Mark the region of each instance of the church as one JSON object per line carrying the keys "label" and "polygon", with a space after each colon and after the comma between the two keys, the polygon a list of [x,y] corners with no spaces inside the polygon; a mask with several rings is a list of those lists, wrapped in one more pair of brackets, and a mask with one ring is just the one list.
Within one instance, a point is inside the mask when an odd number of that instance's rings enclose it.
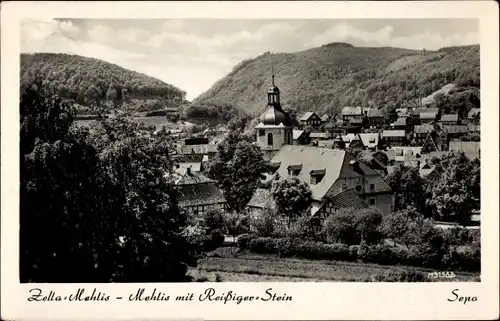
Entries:
{"label": "church", "polygon": [[293,145],[292,124],[291,119],[287,113],[283,111],[280,102],[280,91],[274,82],[274,75],[272,75],[272,87],[269,89],[267,94],[268,98],[267,105],[265,112],[261,115],[259,124],[255,127],[256,131],[256,143],[260,148],[266,160],[271,160],[274,155],[280,150],[283,145]]}

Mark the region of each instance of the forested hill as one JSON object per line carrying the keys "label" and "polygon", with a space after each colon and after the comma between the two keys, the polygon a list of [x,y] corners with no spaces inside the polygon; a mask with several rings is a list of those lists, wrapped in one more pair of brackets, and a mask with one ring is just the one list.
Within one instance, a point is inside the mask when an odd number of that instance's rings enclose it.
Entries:
{"label": "forested hill", "polygon": [[453,83],[461,87],[479,87],[479,74],[480,70],[478,45],[443,48],[437,51],[413,50],[383,47],[379,48],[357,47],[343,43],[334,43],[295,53],[280,53],[274,54],[266,53],[253,59],[244,61],[235,66],[232,72],[217,82],[207,91],[193,101],[194,106],[229,104],[254,115],[263,111],[266,105],[266,92],[271,82],[272,63],[274,63],[276,85],[280,88],[282,104],[285,108],[292,108],[298,111],[314,110],[320,112],[337,112],[343,105],[352,105],[381,107],[387,102],[400,102],[428,96],[446,84]]}
{"label": "forested hill", "polygon": [[33,54],[21,54],[21,78],[28,76],[38,75],[42,77],[46,85],[53,86],[62,97],[72,99],[80,106],[79,113],[93,113],[94,107],[103,107],[107,112],[113,108],[130,109],[134,111],[147,111],[168,108],[179,108],[185,101],[185,92],[178,88],[152,77],[134,71],[128,70],[117,65],[100,60],[76,55],[47,53],[37,53]]}

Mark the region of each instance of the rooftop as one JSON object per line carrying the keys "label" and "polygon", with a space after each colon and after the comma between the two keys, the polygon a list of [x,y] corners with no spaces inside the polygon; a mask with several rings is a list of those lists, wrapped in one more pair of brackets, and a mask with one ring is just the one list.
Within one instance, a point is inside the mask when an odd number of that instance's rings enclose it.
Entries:
{"label": "rooftop", "polygon": [[441,122],[445,122],[443,121],[450,122],[457,122],[458,120],[458,114],[446,114],[441,116]]}
{"label": "rooftop", "polygon": [[403,130],[383,130],[382,135],[382,137],[405,137],[405,131]]}
{"label": "rooftop", "polygon": [[357,107],[345,106],[347,107],[343,107],[342,111],[342,115],[346,116],[353,115],[362,115],[362,109],[361,107]]}

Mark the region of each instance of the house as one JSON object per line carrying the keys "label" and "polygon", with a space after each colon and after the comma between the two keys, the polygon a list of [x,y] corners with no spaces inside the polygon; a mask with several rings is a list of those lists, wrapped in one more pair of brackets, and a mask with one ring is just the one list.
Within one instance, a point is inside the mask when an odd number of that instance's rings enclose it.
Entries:
{"label": "house", "polygon": [[174,181],[178,194],[178,206],[191,214],[197,215],[213,209],[216,210],[224,210],[226,206],[226,201],[222,193],[217,186],[215,181],[198,172],[192,171],[190,167],[186,168],[176,168],[174,175]]}
{"label": "house", "polygon": [[475,134],[480,135],[480,127],[482,127],[478,124],[472,123],[468,123],[467,125],[468,133],[471,134]]}
{"label": "house", "polygon": [[429,180],[435,180],[439,179],[440,175],[437,170],[436,166],[432,165],[427,162],[422,162],[420,166],[419,167],[419,173],[422,178],[425,178]]}
{"label": "house", "polygon": [[398,116],[399,117],[406,117],[411,116],[411,110],[410,112],[409,108],[396,108],[396,113]]}
{"label": "house", "polygon": [[371,150],[375,150],[380,148],[381,144],[380,134],[378,133],[361,133],[357,135],[365,148]]}
{"label": "house", "polygon": [[384,117],[381,110],[377,109],[368,109],[364,111],[367,119],[368,125],[371,128],[381,128],[384,124]]}
{"label": "house", "polygon": [[467,157],[471,160],[478,159],[480,159],[480,142],[471,142],[455,141],[451,141],[449,144],[449,151],[460,151],[464,152]]}
{"label": "house", "polygon": [[292,131],[293,141],[293,145],[306,145],[310,143],[310,139],[309,135],[306,131],[302,130],[294,130]]}
{"label": "house", "polygon": [[332,137],[330,133],[322,132],[311,132],[309,135],[310,139],[313,140],[326,140]]}
{"label": "house", "polygon": [[[412,116],[414,120],[414,124],[417,125],[434,121],[439,117],[439,108],[422,107],[413,108],[411,112],[411,116]],[[424,120],[423,122],[422,120],[422,116]]]}
{"label": "house", "polygon": [[385,213],[391,212],[393,207],[393,195],[390,187],[377,172],[365,164],[356,160],[353,155],[343,150],[328,149],[312,147],[284,145],[273,158],[272,162],[281,164],[276,172],[282,177],[295,176],[309,185],[312,192],[312,202],[311,213],[313,214],[323,205],[324,201],[349,188],[353,188],[359,196],[366,203],[377,207]]}
{"label": "house", "polygon": [[398,117],[396,121],[395,122],[391,124],[392,129],[396,130],[400,130],[411,131],[413,128],[413,118],[411,117]]}
{"label": "house", "polygon": [[317,147],[322,148],[326,148],[330,149],[335,148],[335,140],[330,139],[328,140],[318,140],[317,143]]}
{"label": "house", "polygon": [[359,140],[359,136],[357,134],[349,133],[350,134],[342,135],[341,138],[346,148],[350,147],[351,142],[356,141],[354,140]]}
{"label": "house", "polygon": [[250,215],[254,217],[260,216],[263,212],[268,211],[275,211],[277,207],[276,203],[273,198],[270,190],[262,188],[257,188],[253,194],[252,197],[247,205],[247,209]]}
{"label": "house", "polygon": [[321,118],[314,112],[307,112],[299,119],[299,123],[304,127],[307,126],[311,126],[316,128],[320,126],[323,122]]}
{"label": "house", "polygon": [[402,146],[406,144],[406,135],[404,130],[383,130],[382,134],[382,138],[388,146]]}
{"label": "house", "polygon": [[446,132],[442,131],[438,132],[432,132],[428,134],[422,146],[422,150],[421,150],[423,154],[426,154],[430,152],[443,152],[448,150],[448,140]]}
{"label": "house", "polygon": [[313,215],[313,230],[319,239],[326,237],[324,235],[320,235],[322,228],[327,217],[345,208],[358,210],[368,208],[368,206],[358,194],[354,189],[350,188],[340,192],[332,196],[326,197],[324,201],[320,207]]}
{"label": "house", "polygon": [[423,112],[419,114],[419,120],[420,124],[424,124],[432,122],[437,120],[437,118],[438,114],[435,112]]}
{"label": "house", "polygon": [[383,152],[381,153],[385,156],[385,160],[380,160],[379,157],[375,157],[374,152],[367,150],[363,150],[361,156],[361,161],[368,165],[370,167],[375,170],[379,173],[386,175],[387,173],[386,166],[387,168],[387,157]]}
{"label": "house", "polygon": [[175,168],[178,169],[183,169],[185,170],[189,168],[193,172],[202,172],[204,169],[203,162],[183,162],[175,164]]}
{"label": "house", "polygon": [[396,163],[405,163],[405,159],[407,160],[409,156],[413,156],[417,157],[417,156],[421,157],[421,151],[422,147],[404,146],[399,146],[395,147],[391,147],[390,150],[392,150],[394,154],[394,159]]}
{"label": "house", "polygon": [[471,108],[467,116],[467,123],[470,124],[474,124],[479,125],[480,123],[480,108]]}
{"label": "house", "polygon": [[324,124],[328,122],[329,122],[330,118],[331,117],[327,114],[324,114],[321,118],[322,123]]}
{"label": "house", "polygon": [[441,125],[445,126],[448,125],[458,125],[459,123],[459,119],[458,114],[444,114],[443,116],[442,114],[440,121],[439,121]]}
{"label": "house", "polygon": [[364,115],[361,107],[355,107],[345,106],[347,107],[343,107],[341,114],[342,114],[342,120],[348,124],[351,119],[363,119]]}
{"label": "house", "polygon": [[217,145],[209,144],[207,139],[206,143],[198,144],[191,144],[192,140],[189,144],[180,145],[178,155],[179,153],[179,160],[182,162],[189,162],[196,161],[204,159],[208,161],[214,157],[217,151]]}
{"label": "house", "polygon": [[468,126],[464,125],[442,125],[442,130],[446,132],[448,136],[448,139],[457,139],[468,134],[469,131]]}
{"label": "house", "polygon": [[433,132],[440,129],[439,125],[433,122],[421,125],[417,125],[414,127],[413,134],[413,139],[417,145],[422,145],[426,139],[429,133]]}

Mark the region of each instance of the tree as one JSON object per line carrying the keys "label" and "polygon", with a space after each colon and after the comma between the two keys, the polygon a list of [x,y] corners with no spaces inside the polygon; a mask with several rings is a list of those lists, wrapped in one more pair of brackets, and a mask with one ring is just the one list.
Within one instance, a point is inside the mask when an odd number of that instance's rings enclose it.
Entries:
{"label": "tree", "polygon": [[394,207],[395,211],[407,209],[409,206],[416,208],[418,212],[423,212],[425,209],[425,198],[426,194],[425,192],[424,181],[421,177],[417,167],[411,167],[400,165],[395,169],[396,170],[385,178],[387,182],[395,194],[395,205]]}
{"label": "tree", "polygon": [[381,232],[388,238],[393,240],[394,245],[398,242],[404,244],[405,236],[409,229],[410,224],[412,219],[413,219],[419,215],[421,215],[412,210],[405,209],[394,212],[384,216],[382,222],[381,228]]}
{"label": "tree", "polygon": [[470,220],[471,212],[480,208],[480,166],[479,161],[470,161],[463,152],[451,152],[439,159],[438,169],[442,174],[440,179],[433,183],[428,189],[430,194],[427,203],[433,210],[437,220],[453,221],[465,224]]}
{"label": "tree", "polygon": [[327,217],[324,224],[323,231],[327,238],[327,242],[336,243],[338,242],[350,245],[359,244],[361,240],[359,236],[356,231],[356,227],[354,221],[355,210],[351,208],[343,208],[332,214]]}
{"label": "tree", "polygon": [[178,281],[184,280],[188,264],[195,264],[197,248],[186,238],[187,217],[177,207],[176,194],[173,186],[165,174],[169,172],[168,142],[163,135],[153,135],[153,129],[121,119],[103,122],[94,132],[71,126],[65,117],[69,107],[57,97],[52,90],[39,85],[35,82],[22,87],[20,108],[21,120],[21,147],[20,224],[21,280],[43,282]]}
{"label": "tree", "polygon": [[374,207],[369,207],[371,208],[362,209],[356,212],[356,214],[354,217],[353,222],[356,227],[356,230],[359,235],[362,242],[371,243],[377,243],[381,240],[382,236],[380,232],[381,225],[383,217],[382,212],[378,209]]}
{"label": "tree", "polygon": [[271,189],[271,192],[279,210],[280,215],[282,215],[288,218],[288,226],[290,227],[292,220],[302,215],[304,210],[308,208],[312,200],[312,193],[308,185],[296,177],[284,177],[273,181]]}
{"label": "tree", "polygon": [[230,131],[223,141],[218,144],[216,156],[211,160],[207,167],[207,176],[216,180],[218,185],[222,190],[229,206],[232,211],[241,212],[252,196],[256,188],[260,186],[260,181],[266,177],[262,174],[267,170],[268,165],[264,160],[261,152],[258,147],[243,139],[240,131]]}

